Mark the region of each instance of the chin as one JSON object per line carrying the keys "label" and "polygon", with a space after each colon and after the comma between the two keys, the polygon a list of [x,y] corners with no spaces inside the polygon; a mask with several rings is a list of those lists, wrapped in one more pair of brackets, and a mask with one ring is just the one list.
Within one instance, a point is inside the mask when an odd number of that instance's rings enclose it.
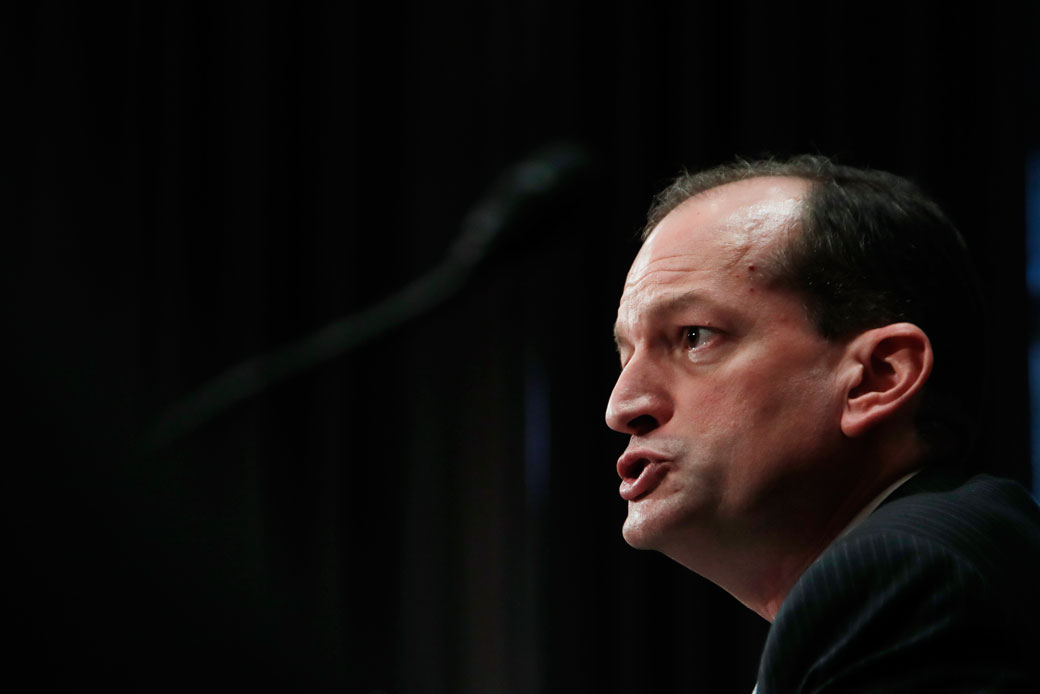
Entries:
{"label": "chin", "polygon": [[700,509],[688,503],[674,503],[675,499],[644,499],[634,503],[629,502],[628,513],[623,525],[622,534],[626,542],[634,548],[655,550],[670,555],[668,550],[683,546],[689,539],[691,531],[704,523],[706,519]]}
{"label": "chin", "polygon": [[653,520],[644,517],[640,514],[631,511],[623,524],[622,534],[624,539],[632,547],[638,549],[655,549],[659,546],[661,538],[661,530]]}

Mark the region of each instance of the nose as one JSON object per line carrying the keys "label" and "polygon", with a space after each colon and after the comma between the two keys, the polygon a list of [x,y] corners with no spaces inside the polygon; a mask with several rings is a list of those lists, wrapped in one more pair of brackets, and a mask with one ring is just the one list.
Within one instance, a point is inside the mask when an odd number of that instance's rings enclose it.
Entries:
{"label": "nose", "polygon": [[616,431],[631,435],[644,435],[664,425],[673,415],[674,403],[667,387],[668,381],[657,367],[641,355],[634,355],[626,364],[612,392],[607,406],[605,419],[608,427]]}

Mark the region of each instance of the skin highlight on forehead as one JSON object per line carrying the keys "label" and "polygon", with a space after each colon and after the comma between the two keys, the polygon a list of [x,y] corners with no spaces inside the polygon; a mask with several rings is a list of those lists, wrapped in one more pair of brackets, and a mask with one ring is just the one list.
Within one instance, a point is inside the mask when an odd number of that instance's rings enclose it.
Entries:
{"label": "skin highlight on forehead", "polygon": [[695,269],[668,266],[669,259],[696,257],[700,246],[710,238],[718,250],[730,256],[729,266],[739,265],[756,247],[766,252],[800,227],[803,202],[809,191],[810,183],[802,179],[787,177],[759,177],[727,184],[692,196],[669,213],[648,236],[629,273],[629,282],[646,273],[655,246],[662,245],[676,249],[675,253],[654,258],[655,262],[664,262],[666,269]]}
{"label": "skin highlight on forehead", "polygon": [[761,177],[727,184],[698,194],[683,202],[668,214],[648,236],[629,271],[624,288],[622,302],[651,288],[662,288],[681,281],[683,277],[700,272],[723,272],[741,269],[765,284],[774,278],[777,268],[777,257],[792,233],[797,233],[801,226],[801,207],[810,187],[809,181],[788,177]]}

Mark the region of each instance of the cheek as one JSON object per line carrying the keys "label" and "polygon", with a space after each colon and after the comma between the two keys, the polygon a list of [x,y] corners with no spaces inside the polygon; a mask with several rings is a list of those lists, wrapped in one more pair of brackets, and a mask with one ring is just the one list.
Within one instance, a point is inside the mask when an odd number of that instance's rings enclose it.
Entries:
{"label": "cheek", "polygon": [[687,421],[685,425],[686,429],[695,433],[700,439],[694,444],[702,448],[710,444],[712,440],[722,443],[727,440],[731,442],[734,434],[744,429],[744,424],[753,412],[753,408],[749,407],[749,393],[733,384],[721,387],[700,389],[687,393],[686,404],[683,408]]}
{"label": "cheek", "polygon": [[745,411],[748,433],[754,437],[749,443],[748,458],[757,459],[761,466],[776,469],[776,474],[793,473],[810,466],[823,456],[840,430],[840,410],[824,380],[817,377],[799,377],[779,382],[757,394],[748,394],[749,402],[755,403]]}
{"label": "cheek", "polygon": [[745,372],[742,377],[723,378],[721,387],[701,398],[700,406],[694,409],[694,417],[699,419],[701,432],[719,445],[728,444],[750,458],[781,458],[804,455],[840,426],[840,406],[835,402],[828,384],[828,374],[813,368],[793,371],[778,367]]}

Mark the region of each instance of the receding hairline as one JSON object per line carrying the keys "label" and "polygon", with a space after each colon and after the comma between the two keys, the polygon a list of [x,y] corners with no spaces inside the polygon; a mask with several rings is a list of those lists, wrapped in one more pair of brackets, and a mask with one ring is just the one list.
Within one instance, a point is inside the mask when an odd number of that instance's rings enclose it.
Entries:
{"label": "receding hairline", "polygon": [[775,179],[797,181],[803,185],[805,195],[800,199],[796,214],[792,224],[786,229],[787,233],[805,225],[808,205],[814,189],[819,181],[811,177],[790,173],[753,173],[749,172],[748,176],[722,182],[716,185],[692,191],[685,197],[670,207],[662,214],[653,221],[653,225],[647,224],[641,232],[640,240],[644,243],[666,218],[689,203],[699,200],[708,199],[720,195],[727,189],[748,184],[761,179]]}
{"label": "receding hairline", "polygon": [[[790,257],[792,246],[807,229],[812,195],[819,181],[807,176],[785,173],[767,173],[746,176],[695,191],[669,209],[667,213],[663,214],[653,226],[645,228],[641,239],[644,244],[656,229],[671,215],[690,203],[720,195],[734,186],[749,184],[761,179],[775,179],[798,182],[801,186],[802,192],[795,207],[786,221],[777,231],[775,237],[759,250],[759,255],[754,261],[758,266],[760,280],[770,283],[784,283],[790,281]],[[746,247],[751,248],[750,233],[746,241]]]}

